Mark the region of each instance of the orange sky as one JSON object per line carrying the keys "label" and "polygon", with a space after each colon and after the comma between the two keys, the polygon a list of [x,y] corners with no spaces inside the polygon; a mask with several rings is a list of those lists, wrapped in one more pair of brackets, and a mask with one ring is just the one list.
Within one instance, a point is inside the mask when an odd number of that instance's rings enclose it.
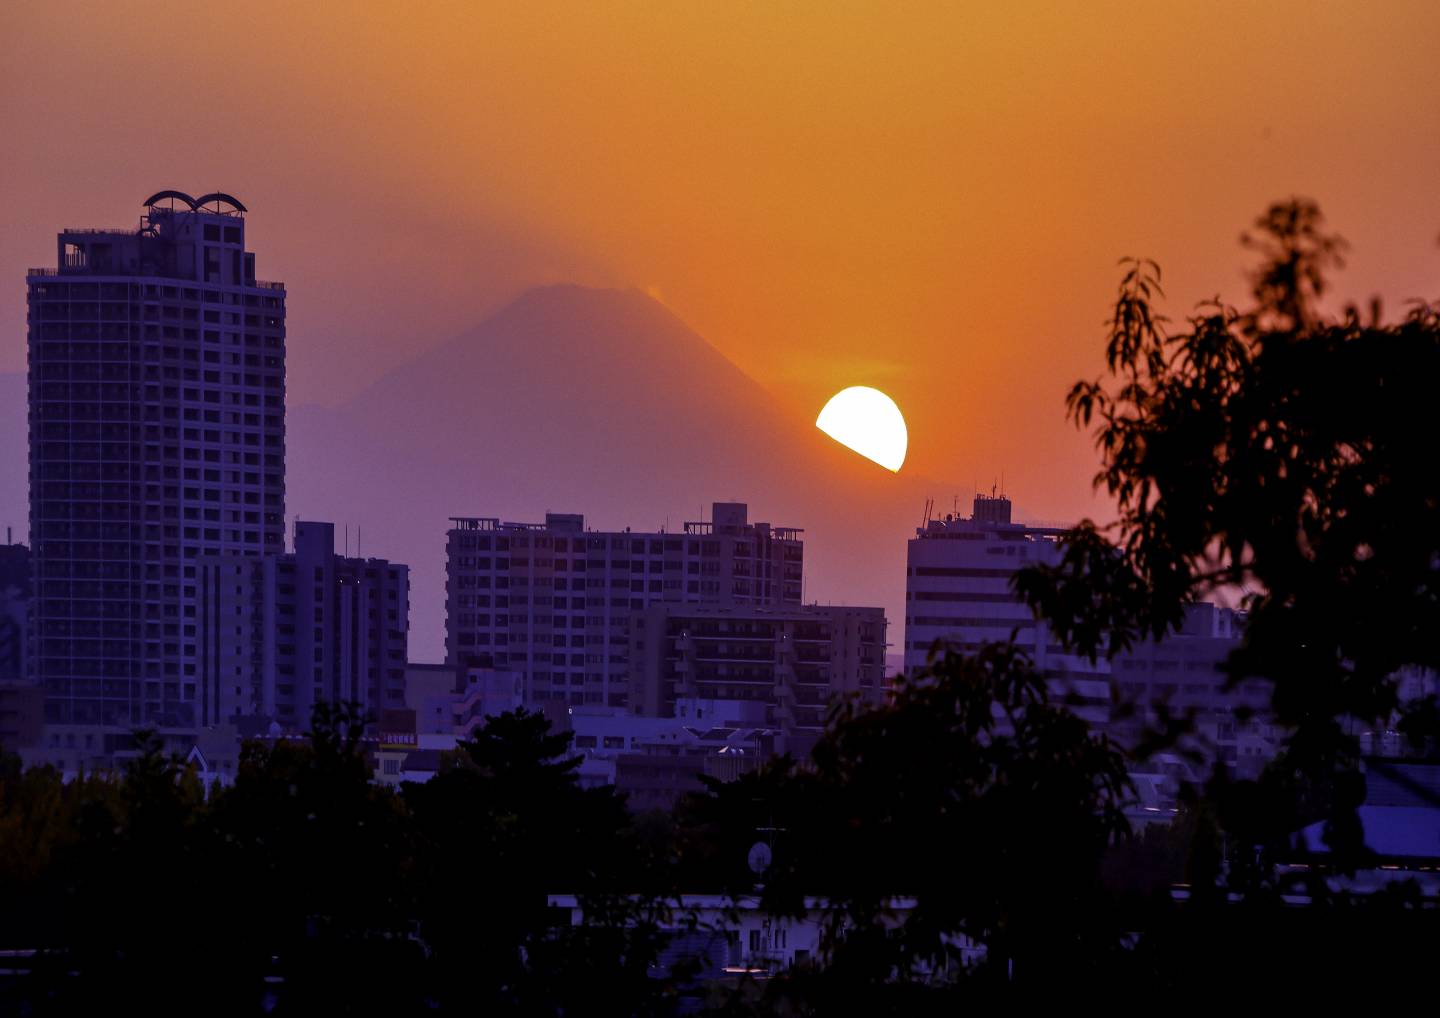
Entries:
{"label": "orange sky", "polygon": [[1177,315],[1202,296],[1241,293],[1238,233],[1269,200],[1296,192],[1317,198],[1353,247],[1344,292],[1440,296],[1440,59],[1440,3],[1419,3],[675,4],[296,4],[249,1],[241,5],[16,3],[0,8],[0,371],[24,370],[24,267],[51,263],[60,226],[133,225],[141,198],[156,188],[232,191],[246,201],[261,275],[290,285],[291,402],[337,402],[415,351],[443,340],[532,283],[569,281],[646,287],[754,376],[810,415],[841,386],[872,384],[894,395],[910,419],[910,470],[966,484],[998,475],[1033,514],[1054,519],[1086,511],[1093,455],[1062,421],[1062,395],[1075,376],[1099,370],[1102,323],[1121,254],[1148,254],[1163,262]]}

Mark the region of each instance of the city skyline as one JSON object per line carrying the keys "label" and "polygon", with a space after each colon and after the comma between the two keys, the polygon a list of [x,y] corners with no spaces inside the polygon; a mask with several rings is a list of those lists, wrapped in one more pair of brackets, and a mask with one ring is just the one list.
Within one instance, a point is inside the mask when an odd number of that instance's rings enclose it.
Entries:
{"label": "city skyline", "polygon": [[[303,295],[289,375],[295,405],[339,406],[411,357],[460,335],[534,285],[563,283],[639,289],[657,296],[794,415],[812,421],[827,397],[847,385],[874,384],[897,399],[912,429],[907,471],[937,479],[940,500],[1004,472],[1034,517],[1062,520],[1094,513],[1089,443],[1062,420],[1063,391],[1091,368],[1090,343],[1107,313],[1113,262],[1124,254],[1155,256],[1164,266],[1172,318],[1214,293],[1243,294],[1234,238],[1265,200],[1294,192],[1318,198],[1354,246],[1337,297],[1384,294],[1394,303],[1428,291],[1437,271],[1430,168],[1440,163],[1435,133],[1421,130],[1440,79],[1423,41],[1438,34],[1433,4],[1395,4],[1388,18],[1354,7],[1274,4],[1212,18],[1200,8],[1089,5],[1082,11],[932,12],[908,20],[880,11],[622,10],[614,16],[545,5],[528,15],[437,3],[406,16],[357,7],[342,19],[264,2],[247,7],[248,32],[231,33],[221,11],[185,10],[186,45],[152,60],[149,33],[175,9],[159,3],[114,10],[67,5],[14,5],[0,15],[0,86],[18,99],[0,108],[0,133],[8,142],[0,274],[15,279],[63,225],[125,222],[136,196],[160,185],[231,191],[261,211],[271,271]],[[0,294],[0,373],[23,371],[23,303],[14,289]],[[127,153],[96,175],[86,154],[98,148]],[[759,491],[695,491],[693,501],[730,497],[762,501]],[[1334,138],[1350,138],[1356,158],[1335,158]],[[578,507],[531,502],[516,514]]]}
{"label": "city skyline", "polygon": [[1118,989],[1139,1000],[1190,989],[1428,988],[1440,923],[1440,495],[1431,420],[1440,365],[1440,68],[1435,0],[825,4],[263,0],[232,8],[183,0],[52,0],[0,9],[0,750],[0,1013],[322,1014],[929,1015]]}

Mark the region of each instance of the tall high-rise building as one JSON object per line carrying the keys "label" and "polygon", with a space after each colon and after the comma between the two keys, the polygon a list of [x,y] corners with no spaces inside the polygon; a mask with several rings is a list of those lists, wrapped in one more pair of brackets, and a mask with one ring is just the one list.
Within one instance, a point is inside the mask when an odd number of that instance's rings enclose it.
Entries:
{"label": "tall high-rise building", "polygon": [[561,701],[625,707],[629,688],[629,626],[631,613],[656,602],[745,606],[800,605],[802,593],[803,547],[800,530],[750,522],[744,503],[714,503],[711,522],[687,522],[679,533],[586,531],[581,515],[547,514],[544,524],[508,523],[492,518],[454,518],[447,542],[447,662],[454,665],[484,659],[524,675],[527,702]]}
{"label": "tall high-rise building", "polygon": [[971,652],[984,642],[1005,641],[1014,631],[1018,645],[1029,654],[1056,694],[1068,701],[1079,715],[1094,723],[1106,723],[1110,714],[1109,664],[1103,660],[1095,664],[1069,652],[1050,637],[1048,629],[1015,594],[1010,584],[1017,569],[1057,561],[1059,529],[1012,523],[1009,498],[976,495],[970,519],[949,515],[926,523],[908,543],[904,661],[907,675],[923,667],[937,639]]}
{"label": "tall high-rise building", "polygon": [[162,191],[146,199],[138,229],[70,229],[58,234],[57,266],[28,271],[30,474],[30,529],[34,560],[35,675],[46,691],[46,726],[107,729],[106,741],[121,749],[126,730],[137,725],[183,730],[202,722],[196,587],[199,556],[214,554],[253,556],[283,551],[285,443],[285,290],[281,284],[256,280],[254,255],[245,249],[245,206],[229,195]]}
{"label": "tall high-rise building", "polygon": [[381,559],[337,556],[333,523],[296,521],[293,552],[260,557],[229,554],[200,557],[197,598],[201,648],[198,672],[200,721],[206,726],[233,723],[248,734],[261,734],[275,727],[288,734],[307,730],[313,707],[320,701],[358,703],[373,720],[384,710],[405,708],[409,594],[408,566]]}

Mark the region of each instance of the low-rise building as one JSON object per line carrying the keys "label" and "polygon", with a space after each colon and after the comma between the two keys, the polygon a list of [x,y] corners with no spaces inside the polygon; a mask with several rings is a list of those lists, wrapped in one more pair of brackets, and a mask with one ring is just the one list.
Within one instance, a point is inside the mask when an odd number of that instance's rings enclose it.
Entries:
{"label": "low-rise building", "polygon": [[775,754],[776,732],[766,724],[762,704],[744,701],[681,700],[673,717],[647,717],[608,707],[570,707],[555,718],[557,730],[573,733],[571,751],[583,759],[576,773],[583,787],[611,785],[627,796],[631,810],[669,809],[685,794],[703,791],[702,775],[727,782],[756,769]]}
{"label": "low-rise building", "polygon": [[[661,957],[661,967],[676,969],[682,965],[693,971],[682,994],[704,994],[706,984],[722,984],[742,978],[763,979],[795,966],[823,964],[826,934],[837,919],[827,899],[805,897],[802,917],[770,915],[757,895],[689,894],[659,903],[660,926],[667,942]],[[960,971],[984,960],[986,948],[962,933],[942,936],[946,952],[929,971],[936,976]],[[585,902],[575,894],[550,894],[548,904],[566,925],[578,926],[586,923]],[[885,904],[886,925],[892,929],[902,927],[917,904],[914,898],[894,898]]]}

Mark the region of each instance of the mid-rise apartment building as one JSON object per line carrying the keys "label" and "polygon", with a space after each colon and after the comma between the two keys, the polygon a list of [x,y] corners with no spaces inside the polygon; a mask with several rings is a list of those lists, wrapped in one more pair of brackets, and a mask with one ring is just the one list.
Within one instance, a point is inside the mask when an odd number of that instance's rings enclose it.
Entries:
{"label": "mid-rise apartment building", "polygon": [[293,552],[259,557],[221,555],[198,558],[197,600],[201,652],[198,656],[198,713],[203,725],[236,724],[244,733],[294,733],[306,730],[316,702],[358,702],[374,718],[384,709],[404,709],[409,603],[409,567],[382,559],[336,555],[334,524],[300,521],[295,524]]}
{"label": "mid-rise apartment building", "polygon": [[1011,584],[1017,569],[1058,561],[1061,530],[1013,523],[1009,499],[977,495],[971,518],[930,520],[908,544],[905,659],[907,673],[921,669],[937,645],[973,652],[984,642],[1004,641],[1013,633],[1048,681],[1053,696],[1124,745],[1135,745],[1147,731],[1163,730],[1172,720],[1185,719],[1190,728],[1175,747],[1136,764],[1132,772],[1141,800],[1151,806],[1172,807],[1182,783],[1203,780],[1217,763],[1239,777],[1254,777],[1276,753],[1283,735],[1269,718],[1269,683],[1253,679],[1231,682],[1224,665],[1241,640],[1245,613],[1208,603],[1189,605],[1180,629],[1158,641],[1146,640],[1095,663],[1067,652],[1016,595]]}
{"label": "mid-rise apartment building", "polygon": [[31,269],[27,275],[29,338],[30,530],[34,560],[34,675],[46,692],[46,725],[69,729],[101,754],[127,746],[133,726],[193,730],[205,714],[196,596],[200,557],[220,554],[257,557],[283,550],[285,443],[285,289],[256,279],[254,255],[246,249],[246,207],[230,195],[162,191],[147,198],[137,229],[67,229],[58,235],[55,267]]}
{"label": "mid-rise apartment building", "polygon": [[1003,496],[976,495],[970,519],[951,515],[927,521],[908,543],[904,659],[907,675],[922,669],[938,642],[966,651],[974,651],[983,643],[1007,640],[1012,633],[1046,678],[1053,695],[1070,703],[1077,714],[1099,725],[1109,720],[1111,697],[1108,662],[1094,662],[1067,652],[1012,590],[1013,575],[1024,566],[1057,562],[1060,529],[1013,523],[1011,501]]}
{"label": "mid-rise apartment building", "polygon": [[686,522],[680,532],[587,531],[582,515],[548,513],[544,523],[511,523],[492,518],[454,518],[447,539],[447,663],[483,662],[523,674],[526,701],[625,706],[629,695],[629,631],[631,614],[655,603],[760,606],[800,605],[802,592],[803,542],[798,529],[749,522],[745,503],[714,503],[710,522]]}
{"label": "mid-rise apartment building", "polygon": [[882,608],[819,605],[775,608],[674,605],[659,603],[635,613],[631,634],[631,709],[641,716],[674,717],[678,703],[686,701],[739,701],[763,707],[763,723],[775,729],[781,749],[803,756],[821,733],[830,707],[838,697],[852,697],[872,706],[882,702],[885,688],[886,619]]}

